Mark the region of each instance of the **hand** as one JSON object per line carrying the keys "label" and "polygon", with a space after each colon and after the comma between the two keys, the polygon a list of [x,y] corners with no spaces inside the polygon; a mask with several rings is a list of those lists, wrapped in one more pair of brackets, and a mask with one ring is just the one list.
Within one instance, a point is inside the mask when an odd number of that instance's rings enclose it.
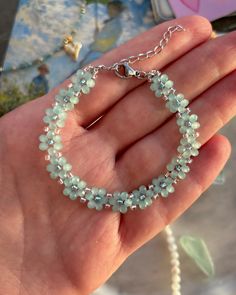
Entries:
{"label": "hand", "polygon": [[[158,198],[151,207],[144,210],[136,210],[123,215],[107,210],[99,212],[89,209],[78,201],[72,201],[62,195],[62,186],[49,178],[43,153],[38,150],[38,137],[42,132],[44,125],[42,121],[45,109],[50,106],[58,89],[13,111],[0,119],[0,224],[0,269],[1,273],[0,294],[14,294],[87,295],[107,280],[130,254],[157,234],[180,215],[209,187],[224,165],[230,155],[230,145],[226,138],[215,133],[236,114],[236,76],[234,71],[236,67],[236,34],[232,33],[210,41],[211,27],[207,20],[200,17],[188,17],[161,24],[105,55],[95,63],[109,65],[125,57],[151,49],[158,43],[164,31],[171,25],[180,24],[186,28],[186,32],[176,33],[161,54],[144,62],[135,64],[134,68],[147,70],[162,69],[175,83],[176,89],[191,100],[190,109],[198,115],[201,124],[199,140],[203,145],[198,156],[191,165],[191,170],[186,179],[176,184],[176,192],[168,198]],[[88,96],[83,96],[77,108],[70,113],[66,126],[63,130],[64,154],[73,165],[75,173],[92,185],[107,187],[108,191],[121,190],[131,190],[142,184],[148,184],[154,176],[160,175],[168,161],[174,156],[179,139],[174,117],[165,108],[163,101],[154,97],[147,83],[142,80],[132,79],[122,80],[111,73],[103,73],[98,76],[95,87]],[[100,115],[104,115],[102,119],[92,126],[87,128]]]}

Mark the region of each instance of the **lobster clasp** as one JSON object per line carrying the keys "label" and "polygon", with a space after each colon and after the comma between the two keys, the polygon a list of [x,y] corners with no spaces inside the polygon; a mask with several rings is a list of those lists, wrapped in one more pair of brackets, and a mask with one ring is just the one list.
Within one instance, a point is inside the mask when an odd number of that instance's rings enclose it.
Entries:
{"label": "lobster clasp", "polygon": [[123,78],[137,77],[138,71],[134,70],[127,62],[123,62],[125,63],[117,64],[115,69],[115,73],[118,77]]}

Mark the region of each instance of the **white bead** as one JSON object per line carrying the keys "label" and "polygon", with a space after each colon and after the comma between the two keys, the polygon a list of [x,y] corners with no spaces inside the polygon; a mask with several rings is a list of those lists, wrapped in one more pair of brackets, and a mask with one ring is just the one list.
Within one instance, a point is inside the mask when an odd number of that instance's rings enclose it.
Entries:
{"label": "white bead", "polygon": [[175,274],[180,274],[181,272],[180,268],[176,266],[173,266],[171,270],[172,273]]}
{"label": "white bead", "polygon": [[179,257],[179,256],[178,252],[172,252],[171,255],[172,259],[176,259],[176,261]]}
{"label": "white bead", "polygon": [[179,260],[174,259],[170,259],[172,260],[170,261],[172,266],[179,266],[180,264]]}
{"label": "white bead", "polygon": [[169,236],[168,238],[167,236],[167,241],[170,245],[171,244],[175,243],[175,238],[173,236]]}
{"label": "white bead", "polygon": [[172,252],[177,251],[177,249],[178,249],[176,244],[170,244],[168,247],[169,251]]}
{"label": "white bead", "polygon": [[180,283],[181,281],[181,279],[179,275],[178,274],[174,274],[172,277],[172,282],[175,283]]}
{"label": "white bead", "polygon": [[171,287],[173,291],[180,291],[181,287],[179,283],[172,283]]}

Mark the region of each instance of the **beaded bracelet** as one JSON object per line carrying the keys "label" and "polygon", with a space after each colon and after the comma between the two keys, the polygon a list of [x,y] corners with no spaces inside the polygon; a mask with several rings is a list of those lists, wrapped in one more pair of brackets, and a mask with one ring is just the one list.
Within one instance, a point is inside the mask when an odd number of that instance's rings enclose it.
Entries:
{"label": "beaded bracelet", "polygon": [[[137,208],[144,209],[152,204],[155,199],[159,197],[168,197],[169,194],[174,192],[174,185],[180,180],[184,179],[190,170],[189,165],[194,157],[199,154],[200,143],[197,140],[198,134],[197,130],[200,126],[197,115],[192,114],[188,106],[189,102],[182,94],[177,92],[174,88],[174,84],[167,75],[157,70],[153,70],[148,72],[135,70],[129,65],[139,61],[149,58],[161,52],[167,44],[173,33],[184,30],[182,26],[177,25],[168,28],[160,42],[153,50],[130,57],[108,67],[104,65],[94,66],[90,65],[83,69],[79,69],[69,85],[67,89],[61,89],[55,97],[55,102],[52,107],[47,109],[43,121],[47,126],[44,134],[39,136],[40,143],[38,148],[42,151],[47,151],[46,159],[50,162],[47,166],[47,171],[49,172],[52,179],[58,179],[60,183],[64,185],[63,194],[72,200],[79,199],[82,203],[86,203],[88,208],[93,209],[100,210],[111,207],[114,212],[126,213],[129,208],[133,210]],[[144,79],[150,83],[150,88],[155,94],[156,98],[163,98],[167,109],[172,113],[176,113],[178,129],[182,136],[180,143],[177,149],[177,155],[167,164],[165,172],[158,177],[153,179],[151,184],[146,186],[142,185],[138,188],[130,192],[123,191],[110,193],[104,188],[92,187],[88,187],[87,183],[79,177],[72,173],[72,166],[60,152],[63,147],[61,137],[59,134],[60,130],[65,126],[65,121],[67,117],[67,112],[73,110],[79,102],[81,94],[88,94],[95,85],[97,75],[101,70],[114,71],[117,76],[121,78],[133,78]]]}

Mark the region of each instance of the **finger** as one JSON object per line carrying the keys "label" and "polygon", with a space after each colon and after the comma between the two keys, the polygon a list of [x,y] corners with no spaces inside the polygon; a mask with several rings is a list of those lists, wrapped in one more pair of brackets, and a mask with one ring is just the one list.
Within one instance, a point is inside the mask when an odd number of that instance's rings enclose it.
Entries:
{"label": "finger", "polygon": [[[161,127],[139,141],[131,147],[121,156],[116,165],[117,172],[122,182],[130,190],[142,183],[147,183],[154,176],[160,174],[170,160],[170,155],[174,156],[180,139],[180,135],[176,123],[176,117],[174,117]],[[235,98],[236,94],[236,72],[233,72],[215,85],[191,103],[190,107],[193,113],[198,115],[201,126],[199,130],[200,136],[198,140],[203,144],[208,140],[236,114],[236,102]],[[145,174],[139,172],[145,170]]]}
{"label": "finger", "polygon": [[[150,84],[147,82],[136,88],[110,110],[93,128],[109,141],[114,148],[118,152],[147,134],[151,132],[159,126],[168,118],[172,115],[167,109],[163,100],[155,98],[154,94],[150,89]],[[236,68],[236,44],[235,40],[236,34],[235,32],[225,36],[209,41],[194,49],[167,67],[165,71],[175,83],[177,91],[185,94],[186,98],[192,100],[201,93],[228,74]]]}
{"label": "finger", "polygon": [[[211,27],[209,22],[204,18],[197,16],[186,17],[170,21],[157,26],[133,39],[121,46],[113,50],[94,62],[94,65],[104,64],[109,66],[123,58],[140,53],[151,49],[157,45],[163,34],[169,26],[180,24],[187,29],[185,32],[180,32],[173,35],[170,41],[161,54],[152,58],[147,62],[138,63],[134,66],[141,69],[150,70],[154,68],[160,68],[175,60],[194,47],[208,39],[211,33]],[[120,78],[116,77],[114,73],[104,72],[99,74],[96,80],[96,85],[90,93],[88,99],[86,96],[82,96],[77,110],[79,124],[87,126],[102,114],[128,92],[144,81],[136,79],[124,79],[121,84]],[[52,98],[62,86],[68,85],[68,80],[61,85],[53,90],[51,94]]]}
{"label": "finger", "polygon": [[173,221],[180,215],[208,188],[224,166],[230,154],[230,144],[226,138],[220,135],[216,135],[201,148],[200,154],[197,160],[193,162],[189,176],[183,181],[177,184],[174,196],[164,199],[159,199],[150,207],[145,210],[141,211],[130,212],[123,216],[120,227],[120,235],[124,244],[124,250],[129,254],[160,232],[165,226]]}

